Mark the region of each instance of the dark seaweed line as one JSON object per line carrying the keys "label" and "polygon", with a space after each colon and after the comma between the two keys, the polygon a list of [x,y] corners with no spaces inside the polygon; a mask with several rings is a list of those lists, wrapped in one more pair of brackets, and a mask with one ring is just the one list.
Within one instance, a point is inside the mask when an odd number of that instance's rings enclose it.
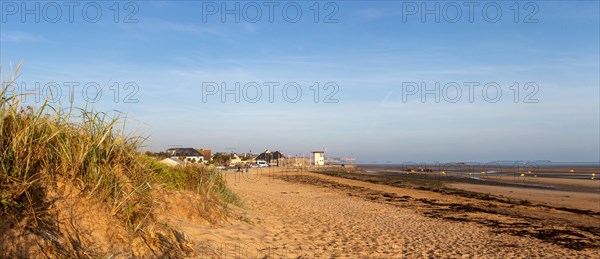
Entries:
{"label": "dark seaweed line", "polygon": [[[413,189],[431,191],[451,195],[482,200],[495,201],[507,204],[518,205],[524,205],[532,207],[537,207],[558,210],[577,214],[600,217],[600,212],[563,207],[557,207],[544,204],[534,204],[526,200],[517,201],[506,198],[499,198],[492,195],[473,192],[457,189],[439,186],[434,187],[424,186],[413,186],[405,184],[401,181],[385,181],[384,177],[371,176],[367,176],[355,173],[345,173],[320,171],[319,174],[324,174],[330,176],[368,182],[378,184],[382,184],[390,186]],[[372,178],[376,178],[378,180],[373,180]]]}
{"label": "dark seaweed line", "polygon": [[[341,191],[345,191],[347,195],[363,198],[363,199],[385,204],[390,204],[405,208],[423,207],[415,204],[410,204],[411,201],[429,205],[428,211],[414,210],[427,217],[446,220],[466,222],[471,222],[487,226],[493,228],[495,233],[506,233],[517,236],[529,236],[545,242],[552,243],[573,250],[580,250],[588,248],[600,248],[600,242],[595,237],[600,236],[600,228],[581,226],[574,226],[579,232],[568,229],[549,228],[539,224],[523,223],[507,223],[496,220],[485,219],[470,217],[462,217],[458,218],[446,214],[467,213],[481,213],[505,216],[516,220],[531,219],[538,220],[534,218],[510,215],[487,209],[476,207],[469,204],[445,203],[440,203],[433,199],[416,199],[410,196],[401,196],[391,193],[373,190],[368,188],[348,185],[335,182],[311,176],[295,176],[293,181],[305,184],[315,185],[327,188],[333,188]],[[281,177],[280,179],[291,181],[291,177]],[[532,230],[526,230],[523,228],[532,228]]]}

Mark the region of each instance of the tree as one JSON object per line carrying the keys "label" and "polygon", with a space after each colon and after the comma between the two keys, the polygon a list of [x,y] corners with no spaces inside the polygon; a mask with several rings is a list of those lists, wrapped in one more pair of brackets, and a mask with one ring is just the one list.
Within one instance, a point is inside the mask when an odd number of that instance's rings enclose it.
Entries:
{"label": "tree", "polygon": [[231,159],[231,155],[227,154],[215,154],[213,157],[213,163],[216,164],[224,164],[228,163]]}

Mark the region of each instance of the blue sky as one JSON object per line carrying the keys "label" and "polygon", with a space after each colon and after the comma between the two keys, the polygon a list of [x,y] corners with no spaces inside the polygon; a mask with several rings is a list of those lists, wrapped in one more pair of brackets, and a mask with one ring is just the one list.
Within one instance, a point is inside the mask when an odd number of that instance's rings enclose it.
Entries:
{"label": "blue sky", "polygon": [[[127,114],[128,127],[150,136],[145,149],[157,151],[176,145],[242,152],[272,149],[291,155],[306,154],[315,149],[326,149],[329,156],[352,156],[363,162],[536,160],[571,161],[600,161],[599,5],[597,1],[569,1],[519,2],[516,20],[514,2],[480,2],[473,10],[473,22],[469,21],[467,5],[457,1],[462,16],[458,17],[449,2],[337,1],[326,7],[327,2],[319,2],[318,22],[314,21],[314,1],[292,2],[291,7],[300,6],[302,14],[293,24],[294,9],[288,9],[289,16],[284,17],[282,8],[287,2],[278,2],[270,23],[265,2],[240,1],[240,23],[231,14],[221,21],[222,5],[233,10],[236,2],[169,1],[135,2],[136,10],[119,1],[118,23],[114,21],[115,1],[97,2],[102,14],[95,23],[88,22],[96,14],[88,9],[88,16],[81,15],[84,3],[74,7],[73,22],[69,21],[67,5],[57,2],[63,16],[54,15],[55,8],[43,1],[35,14],[24,14],[23,5],[2,4],[0,59],[4,73],[20,61],[24,63],[19,81],[31,92],[36,83],[57,82],[61,88],[63,105],[68,105],[64,82],[78,82],[73,95],[74,105],[91,107],[100,111],[121,111]],[[257,102],[250,102],[241,96],[239,104],[230,94],[223,103],[220,94],[202,96],[209,82],[223,83],[231,90],[240,82],[240,93],[253,100],[256,88],[242,88],[255,81],[263,91]],[[440,82],[439,103],[431,93],[422,102],[420,93],[406,95],[409,82],[423,83],[431,90]],[[81,88],[88,83],[96,83],[104,89],[98,102],[85,104]],[[494,82],[503,92],[494,104],[485,100],[482,87]],[[284,98],[282,90],[290,82],[303,91],[296,103],[288,102],[296,96],[292,87]],[[433,9],[439,3],[439,23],[431,13],[422,21],[422,7]],[[455,104],[447,100],[456,96],[455,88],[443,86],[453,82],[459,85],[463,95]],[[324,88],[326,83],[334,83],[338,89],[328,103],[322,101],[335,87]],[[265,82],[277,82],[271,103]],[[467,82],[479,83],[470,102]],[[256,5],[263,12],[258,22],[245,21],[253,19]],[[493,7],[499,7],[502,13],[497,22],[491,22],[495,16]],[[320,84],[318,102],[314,101],[314,83]],[[209,5],[219,7],[215,14],[209,14]],[[122,22],[133,10],[132,23]],[[124,103],[127,94],[138,103]],[[26,8],[33,9],[36,2],[26,2]],[[514,101],[515,89],[519,89],[518,103]],[[120,90],[115,103],[115,82]],[[494,91],[488,91],[487,99],[494,99]],[[419,7],[412,15],[409,5]],[[483,8],[487,3],[487,17]],[[57,17],[57,23],[48,22]]]}

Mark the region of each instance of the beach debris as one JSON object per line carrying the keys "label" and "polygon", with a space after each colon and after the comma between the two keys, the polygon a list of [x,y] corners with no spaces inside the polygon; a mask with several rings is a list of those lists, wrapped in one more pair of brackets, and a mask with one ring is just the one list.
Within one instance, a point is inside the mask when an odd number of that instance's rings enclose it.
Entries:
{"label": "beach debris", "polygon": [[572,169],[568,171],[571,173],[574,173],[576,171]]}
{"label": "beach debris", "polygon": [[444,175],[447,173],[444,171],[442,171],[441,174]]}

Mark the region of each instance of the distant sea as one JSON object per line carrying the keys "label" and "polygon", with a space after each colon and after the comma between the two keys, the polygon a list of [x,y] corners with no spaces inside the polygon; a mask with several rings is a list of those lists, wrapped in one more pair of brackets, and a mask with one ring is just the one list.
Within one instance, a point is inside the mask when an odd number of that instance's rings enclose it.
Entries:
{"label": "distant sea", "polygon": [[430,169],[434,171],[448,171],[448,175],[461,176],[473,178],[470,173],[474,172],[479,173],[480,170],[485,171],[487,176],[500,175],[518,175],[525,172],[529,172],[532,176],[539,177],[575,179],[587,179],[591,178],[593,173],[599,176],[595,179],[600,179],[600,162],[561,162],[539,161],[494,161],[496,162],[478,163],[468,163],[464,162],[448,163],[414,163],[410,162],[404,163],[372,164],[357,164],[357,166],[363,169],[368,173],[375,173],[389,175],[403,174],[407,170]]}
{"label": "distant sea", "polygon": [[500,165],[498,166],[534,165],[548,167],[554,167],[552,166],[561,167],[565,166],[586,167],[600,167],[600,162],[556,162],[544,160],[539,160],[535,161],[503,161],[481,162],[404,162],[400,163],[392,162],[378,162],[380,161],[362,162],[355,164],[361,166],[368,166],[397,167],[405,165],[440,165],[451,164],[474,165]]}

